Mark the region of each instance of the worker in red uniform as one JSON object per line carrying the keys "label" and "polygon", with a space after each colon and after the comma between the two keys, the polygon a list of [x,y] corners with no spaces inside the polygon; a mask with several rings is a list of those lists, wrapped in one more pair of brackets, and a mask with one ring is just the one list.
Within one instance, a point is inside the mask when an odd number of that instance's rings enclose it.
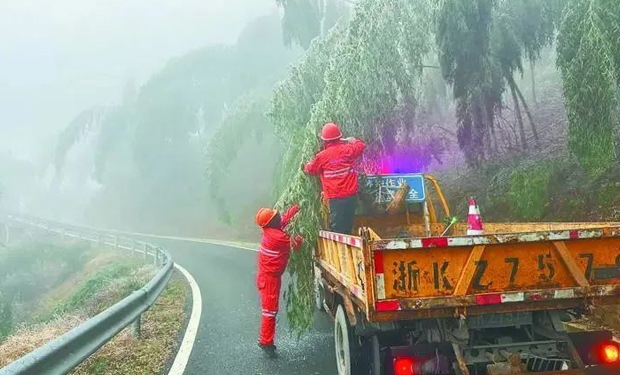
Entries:
{"label": "worker in red uniform", "polygon": [[358,190],[358,179],[357,174],[353,167],[355,162],[362,154],[366,145],[360,140],[353,138],[342,138],[342,133],[338,125],[334,123],[328,123],[322,128],[321,137],[324,142],[324,149],[317,153],[313,160],[304,166],[304,171],[311,175],[319,175],[321,182],[324,198],[329,201],[330,217],[330,227],[332,232],[347,234],[352,233]]}
{"label": "worker in red uniform", "polygon": [[279,306],[279,298],[281,286],[281,277],[285,270],[289,259],[291,247],[296,250],[302,246],[302,239],[299,235],[292,239],[284,230],[299,211],[299,205],[294,205],[281,216],[276,210],[268,208],[261,208],[256,215],[256,222],[263,230],[262,238],[259,249],[258,262],[257,285],[261,303],[262,315],[260,331],[259,346],[271,357],[276,357],[274,341],[276,321]]}

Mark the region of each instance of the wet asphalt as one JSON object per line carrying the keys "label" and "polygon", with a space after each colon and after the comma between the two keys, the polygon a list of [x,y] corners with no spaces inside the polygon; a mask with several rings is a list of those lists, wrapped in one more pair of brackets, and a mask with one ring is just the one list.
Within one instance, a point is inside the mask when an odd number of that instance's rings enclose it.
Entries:
{"label": "wet asphalt", "polygon": [[[257,342],[261,310],[255,285],[257,253],[252,251],[208,244],[174,240],[151,239],[150,242],[159,244],[168,250],[176,263],[184,267],[192,274],[200,288],[203,302],[202,313],[198,334],[184,375],[336,375],[334,352],[333,323],[325,313],[316,313],[314,329],[298,341],[289,331],[285,311],[285,301],[281,298],[277,326],[276,343],[280,356],[276,359],[268,359],[257,346]],[[286,279],[283,284],[283,291],[286,285]]]}

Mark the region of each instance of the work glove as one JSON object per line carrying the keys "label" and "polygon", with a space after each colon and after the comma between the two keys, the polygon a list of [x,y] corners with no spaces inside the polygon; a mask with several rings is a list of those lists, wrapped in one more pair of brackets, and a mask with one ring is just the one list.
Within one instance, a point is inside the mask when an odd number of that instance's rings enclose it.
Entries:
{"label": "work glove", "polygon": [[356,140],[355,139],[354,137],[348,137],[346,138],[342,138],[341,140],[347,143],[351,143]]}

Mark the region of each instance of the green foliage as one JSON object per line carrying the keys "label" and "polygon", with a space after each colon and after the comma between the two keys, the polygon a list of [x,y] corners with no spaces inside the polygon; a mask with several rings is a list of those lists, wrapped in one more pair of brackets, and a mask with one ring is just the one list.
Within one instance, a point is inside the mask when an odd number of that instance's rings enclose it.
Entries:
{"label": "green foliage", "polygon": [[538,163],[536,164],[526,164],[515,170],[510,175],[510,186],[508,194],[512,213],[521,220],[531,221],[540,220],[544,213],[545,207],[549,200],[548,186],[551,178],[552,170],[551,165]]}
{"label": "green foliage", "polygon": [[[98,271],[81,285],[70,298],[58,304],[52,311],[52,315],[62,315],[80,310],[91,304],[93,299],[103,290],[111,285],[115,280],[129,276],[133,269],[133,267],[123,264],[112,264],[103,269]],[[120,294],[126,294],[144,285],[131,285],[120,291],[116,291]]]}
{"label": "green foliage", "polygon": [[514,75],[523,72],[523,57],[533,61],[539,58],[541,49],[552,44],[563,0],[544,1],[532,0],[437,0],[438,10],[436,17],[436,39],[444,78],[452,86],[454,98],[457,102],[458,142],[467,162],[473,166],[478,166],[498,151],[498,116],[503,107],[503,94],[508,83],[519,122],[520,140],[523,149],[528,147],[520,111],[522,104],[532,124],[534,135],[539,139],[525,101],[517,99],[520,92],[516,86]]}
{"label": "green foliage", "polygon": [[564,82],[565,103],[568,111],[569,129],[568,140],[569,148],[593,177],[599,175],[608,168],[613,158],[613,149],[614,127],[618,122],[618,87],[620,80],[620,2],[613,0],[570,0],[558,37],[558,62]]}
{"label": "green foliage", "polygon": [[301,165],[311,159],[319,147],[317,135],[324,122],[335,121],[341,124],[345,132],[367,140],[381,140],[385,125],[382,120],[406,101],[418,95],[424,57],[430,52],[430,3],[423,1],[364,0],[357,5],[349,24],[341,29],[337,28],[311,48],[307,57],[276,90],[271,113],[276,128],[287,148],[281,170],[282,194],[277,206],[281,208],[295,202],[301,203],[302,211],[292,227],[293,232],[300,234],[307,240],[301,251],[293,253],[288,270],[293,276],[287,295],[287,313],[290,325],[298,335],[309,329],[312,322],[313,300],[313,278],[312,255],[316,236],[321,220],[318,182],[304,175],[300,169]]}
{"label": "green foliage", "polygon": [[[206,179],[208,183],[208,189],[210,196],[218,211],[220,219],[227,224],[232,224],[232,217],[227,205],[230,190],[225,188],[227,180],[233,173],[239,173],[239,170],[231,170],[231,165],[237,158],[239,151],[248,143],[252,143],[258,146],[256,152],[271,155],[273,159],[277,158],[277,148],[267,148],[263,141],[265,137],[273,136],[273,127],[266,114],[269,97],[266,92],[254,92],[247,95],[238,100],[230,113],[226,114],[219,128],[210,141],[207,147],[207,168]],[[265,176],[270,180],[270,176]]]}
{"label": "green foliage", "polygon": [[469,164],[477,167],[485,158],[485,146],[490,144],[489,135],[494,126],[494,114],[501,104],[502,85],[498,83],[499,72],[491,57],[491,33],[495,0],[444,0],[439,2],[437,21],[436,41],[438,46],[441,66],[445,80],[453,87],[453,94],[457,103],[458,143]]}

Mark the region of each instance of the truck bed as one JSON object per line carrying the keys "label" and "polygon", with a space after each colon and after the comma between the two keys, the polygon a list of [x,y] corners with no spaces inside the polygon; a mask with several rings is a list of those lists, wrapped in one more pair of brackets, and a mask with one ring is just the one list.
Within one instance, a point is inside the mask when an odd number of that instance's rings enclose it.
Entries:
{"label": "truck bed", "polygon": [[[599,303],[617,303],[620,296],[620,223],[485,223],[485,234],[480,236],[465,236],[465,227],[457,225],[449,236],[439,237],[414,236],[429,230],[420,224],[398,229],[387,226],[378,234],[365,227],[361,228],[362,236],[348,236],[324,231],[320,232],[316,258],[325,278],[342,287],[351,295],[352,300],[371,322],[459,316],[577,307]],[[443,231],[442,226],[430,230],[432,236]],[[402,238],[390,238],[398,235]]]}

